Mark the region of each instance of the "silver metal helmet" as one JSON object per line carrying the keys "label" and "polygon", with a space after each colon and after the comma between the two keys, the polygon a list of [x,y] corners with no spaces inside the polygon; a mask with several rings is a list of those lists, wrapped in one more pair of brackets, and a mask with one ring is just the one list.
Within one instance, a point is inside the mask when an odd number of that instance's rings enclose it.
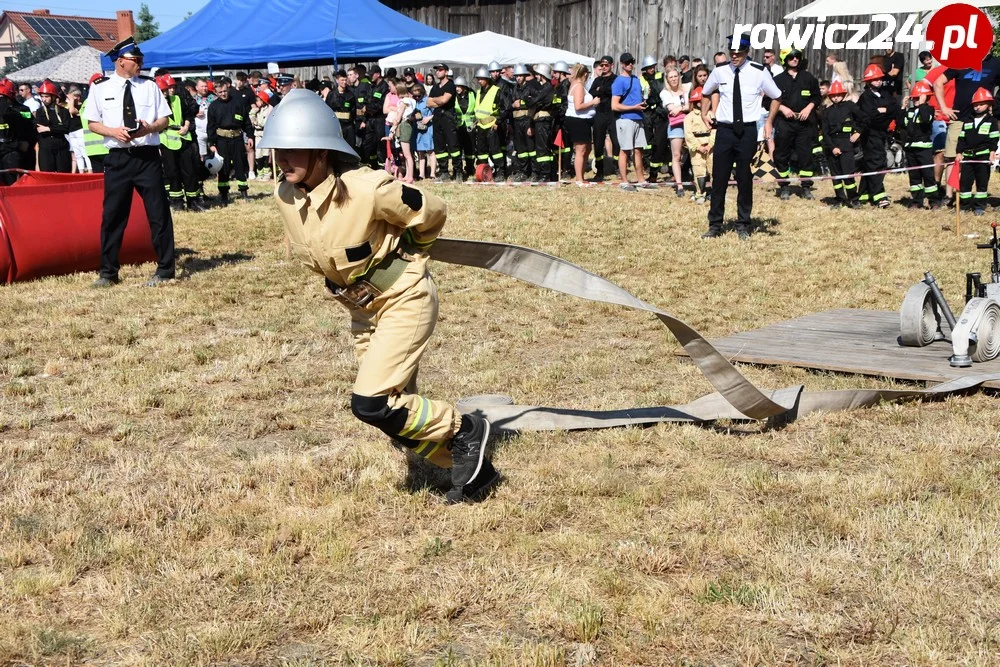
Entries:
{"label": "silver metal helmet", "polygon": [[650,55],[646,55],[642,60],[640,69],[645,69],[651,66],[656,66],[657,62],[656,58]]}
{"label": "silver metal helmet", "polygon": [[491,79],[490,73],[488,69],[484,67],[479,67],[475,73],[474,78],[479,79]]}
{"label": "silver metal helmet", "polygon": [[552,70],[556,72],[568,74],[570,73],[569,68],[566,62],[562,61],[558,61],[553,65]]}
{"label": "silver metal helmet", "polygon": [[535,73],[547,79],[551,78],[552,72],[552,68],[548,64],[542,63],[537,65],[533,68]]}
{"label": "silver metal helmet", "polygon": [[530,75],[530,72],[524,64],[519,64],[515,66],[515,67],[513,72],[514,76],[526,75]]}
{"label": "silver metal helmet", "polygon": [[464,87],[468,89],[469,86],[465,78],[460,76],[454,78],[454,84],[456,87],[460,86]]}
{"label": "silver metal helmet", "polygon": [[497,71],[501,71],[503,69],[499,62],[494,60],[489,63],[488,68],[489,72]]}
{"label": "silver metal helmet", "polygon": [[359,160],[358,153],[344,140],[340,123],[329,106],[315,93],[306,89],[294,89],[284,96],[279,105],[272,110],[266,124],[259,148],[264,149],[325,149],[339,152]]}

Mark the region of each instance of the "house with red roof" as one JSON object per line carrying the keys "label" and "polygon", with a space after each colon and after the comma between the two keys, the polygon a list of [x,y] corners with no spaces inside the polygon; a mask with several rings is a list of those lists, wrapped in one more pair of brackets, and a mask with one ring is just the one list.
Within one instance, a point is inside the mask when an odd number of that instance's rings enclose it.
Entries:
{"label": "house with red roof", "polygon": [[131,10],[118,10],[115,18],[95,18],[52,14],[48,9],[36,9],[30,12],[4,11],[0,14],[0,63],[8,69],[15,60],[19,41],[26,40],[38,45],[45,41],[56,55],[84,45],[89,45],[103,52],[108,51],[114,44],[135,32],[134,16]]}

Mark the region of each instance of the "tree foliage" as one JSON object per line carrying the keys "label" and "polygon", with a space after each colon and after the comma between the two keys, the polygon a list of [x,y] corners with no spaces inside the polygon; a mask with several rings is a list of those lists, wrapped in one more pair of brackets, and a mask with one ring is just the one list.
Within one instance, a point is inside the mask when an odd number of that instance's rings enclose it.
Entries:
{"label": "tree foliage", "polygon": [[29,40],[17,40],[15,58],[11,67],[5,69],[3,73],[18,71],[39,63],[57,55],[56,51],[49,44],[43,40],[36,44]]}
{"label": "tree foliage", "polygon": [[138,15],[139,22],[136,28],[135,40],[140,43],[152,39],[160,34],[159,28],[159,24],[155,19],[146,3],[141,3]]}

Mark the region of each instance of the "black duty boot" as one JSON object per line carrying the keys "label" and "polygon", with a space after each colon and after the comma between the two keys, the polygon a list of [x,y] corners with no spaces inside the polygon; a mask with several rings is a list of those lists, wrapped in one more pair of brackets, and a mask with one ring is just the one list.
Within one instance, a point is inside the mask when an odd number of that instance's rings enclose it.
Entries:
{"label": "black duty boot", "polygon": [[202,204],[201,197],[193,197],[187,199],[187,210],[194,212],[203,212],[208,209]]}
{"label": "black duty boot", "polygon": [[778,190],[777,194],[780,200],[785,201],[790,199],[791,195],[788,186],[780,186]]}
{"label": "black duty boot", "polygon": [[239,198],[243,201],[247,202],[251,200],[249,195],[248,190],[244,190],[242,188],[239,192]]}
{"label": "black duty boot", "polygon": [[450,445],[452,461],[451,475],[453,487],[460,490],[474,481],[480,474],[482,470],[490,434],[490,424],[486,419],[473,415],[463,415],[461,419],[462,425],[458,432],[452,439]]}
{"label": "black duty boot", "polygon": [[183,199],[177,198],[170,198],[170,206],[172,210],[176,212],[184,210],[184,203]]}
{"label": "black duty boot", "polygon": [[723,229],[721,225],[710,225],[709,230],[700,237],[703,239],[712,239],[720,237],[724,235]]}
{"label": "black duty boot", "polygon": [[220,206],[224,207],[228,206],[230,202],[229,197],[229,191],[220,191],[219,198]]}

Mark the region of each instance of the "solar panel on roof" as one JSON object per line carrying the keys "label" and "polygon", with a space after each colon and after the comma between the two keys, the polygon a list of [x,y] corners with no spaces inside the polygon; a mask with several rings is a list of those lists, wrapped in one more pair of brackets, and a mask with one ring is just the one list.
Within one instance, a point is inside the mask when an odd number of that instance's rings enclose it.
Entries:
{"label": "solar panel on roof", "polygon": [[87,21],[72,19],[45,18],[36,16],[24,16],[25,21],[36,33],[57,52],[64,52],[86,44],[88,39],[99,40],[100,36]]}

